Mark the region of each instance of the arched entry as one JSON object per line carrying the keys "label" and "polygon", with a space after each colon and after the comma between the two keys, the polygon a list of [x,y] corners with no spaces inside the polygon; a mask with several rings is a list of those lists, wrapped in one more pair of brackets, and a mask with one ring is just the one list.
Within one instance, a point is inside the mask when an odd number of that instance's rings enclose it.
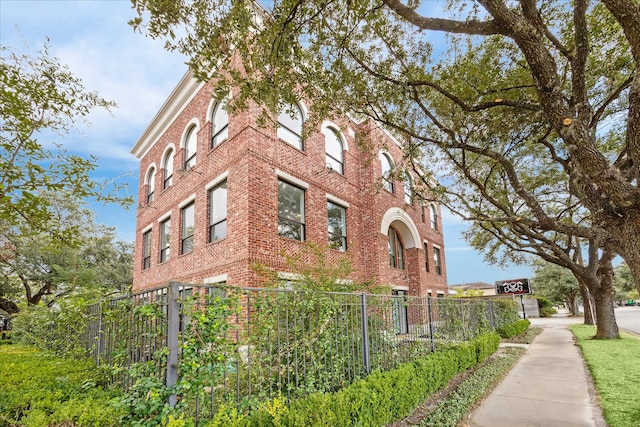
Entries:
{"label": "arched entry", "polygon": [[406,249],[420,247],[420,238],[417,228],[414,223],[406,212],[399,208],[391,208],[385,213],[381,222],[380,232],[387,237],[390,225],[392,225],[399,234]]}

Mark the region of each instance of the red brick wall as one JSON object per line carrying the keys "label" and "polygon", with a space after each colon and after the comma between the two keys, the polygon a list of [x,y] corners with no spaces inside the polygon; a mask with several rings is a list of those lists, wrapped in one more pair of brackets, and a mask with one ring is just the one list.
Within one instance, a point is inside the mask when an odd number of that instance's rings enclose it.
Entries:
{"label": "red brick wall", "polygon": [[[277,170],[309,184],[305,194],[305,219],[307,240],[327,245],[327,193],[347,203],[347,246],[353,261],[353,280],[373,279],[380,284],[407,287],[411,295],[426,295],[427,290],[446,291],[446,272],[444,268],[444,246],[441,232],[431,229],[428,209],[426,221],[422,223],[419,202],[405,206],[402,182],[396,181],[394,195],[381,188],[378,150],[383,146],[400,168],[403,164],[402,149],[371,122],[358,124],[346,119],[340,121],[340,129],[347,142],[344,175],[325,169],[325,150],[324,137],[319,128],[308,134],[302,151],[276,138],[275,128],[259,128],[256,123],[259,110],[255,105],[229,119],[229,139],[213,149],[209,149],[211,128],[207,114],[211,99],[211,87],[206,84],[140,160],[140,184],[138,198],[143,206],[146,195],[144,181],[149,165],[156,164],[155,200],[148,205],[138,209],[134,277],[134,290],[140,290],[173,280],[196,283],[215,276],[226,275],[229,285],[255,286],[257,278],[251,265],[260,263],[281,271],[286,267],[280,252],[295,253],[303,246],[298,242],[278,236]],[[415,248],[405,248],[405,270],[400,270],[389,267],[387,248],[387,236],[380,231],[383,214],[392,208],[402,208],[417,227],[420,238]],[[183,139],[187,124],[195,118],[199,122],[197,160],[194,170],[182,177],[174,172],[173,186],[162,191],[162,156],[168,144],[173,143],[177,150],[174,160],[174,171],[181,168],[183,161]],[[227,173],[227,238],[208,244],[208,198],[206,184]],[[180,233],[180,203],[195,193],[196,226],[193,252],[179,255]],[[159,264],[159,219],[165,218],[168,212],[171,217],[171,255],[167,262]],[[150,269],[142,270],[142,233],[152,226],[152,256]],[[432,248],[434,244],[441,248],[443,275],[435,275]],[[425,271],[424,241],[429,245],[430,271]],[[329,257],[344,257],[343,253],[330,249]]]}

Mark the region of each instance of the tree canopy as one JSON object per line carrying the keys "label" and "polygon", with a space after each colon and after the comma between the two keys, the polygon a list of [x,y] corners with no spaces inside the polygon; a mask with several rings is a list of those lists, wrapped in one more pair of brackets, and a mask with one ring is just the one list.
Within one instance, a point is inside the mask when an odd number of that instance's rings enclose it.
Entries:
{"label": "tree canopy", "polygon": [[46,192],[61,192],[77,199],[91,199],[104,202],[131,203],[131,198],[121,196],[119,186],[95,181],[90,175],[97,167],[96,157],[84,158],[65,149],[63,140],[78,122],[85,121],[91,111],[98,108],[111,109],[115,104],[84,88],[81,80],[49,53],[49,46],[45,45],[41,51],[34,55],[18,55],[6,46],[0,46],[0,228],[22,227],[38,233],[46,232],[68,241],[74,238],[76,231],[65,227],[65,235],[55,222],[55,208]]}
{"label": "tree canopy", "polygon": [[132,283],[133,247],[131,243],[116,240],[114,229],[94,223],[94,214],[79,202],[65,195],[53,194],[46,194],[48,204],[55,208],[55,220],[63,234],[70,228],[76,233],[75,243],[62,244],[57,237],[45,232],[39,232],[22,227],[20,231],[15,228],[0,228],[0,308],[10,314],[17,313],[20,301],[34,306],[41,303],[53,304],[56,300],[72,295],[82,294],[88,297],[98,297],[110,293],[128,291]]}
{"label": "tree canopy", "polygon": [[[474,196],[478,202],[464,214],[470,220],[481,219],[482,208],[498,197],[509,203],[498,204],[503,228],[525,223],[540,231],[552,230],[591,240],[625,258],[637,280],[640,276],[640,195],[638,184],[640,163],[640,78],[636,69],[640,56],[640,8],[635,0],[614,0],[565,2],[553,0],[481,0],[472,3],[450,0],[442,11],[428,2],[378,0],[317,2],[312,0],[277,0],[269,4],[218,0],[187,1],[133,0],[138,16],[131,21],[136,28],[145,28],[150,36],[165,38],[167,49],[177,49],[192,57],[190,65],[201,79],[218,78],[218,90],[236,89],[230,108],[242,107],[250,98],[275,111],[298,94],[313,102],[313,112],[324,117],[337,109],[359,117],[370,117],[401,136],[408,159],[433,165],[435,160],[446,162],[445,170],[471,170],[481,183],[486,179],[501,184],[499,189],[490,185]],[[563,210],[578,204],[585,209],[586,227],[564,220]],[[550,210],[541,205],[539,199],[560,190],[564,196]],[[446,52],[441,52],[442,34],[447,36]],[[229,61],[230,51],[238,53]]]}

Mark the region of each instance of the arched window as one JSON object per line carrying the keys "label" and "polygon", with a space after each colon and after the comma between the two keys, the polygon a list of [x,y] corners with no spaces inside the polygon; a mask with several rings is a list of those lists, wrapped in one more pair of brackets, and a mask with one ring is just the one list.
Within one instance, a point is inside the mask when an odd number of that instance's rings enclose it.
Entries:
{"label": "arched window", "polygon": [[277,118],[278,125],[277,132],[277,136],[295,147],[301,150],[303,149],[302,139],[303,121],[303,113],[298,105],[287,104],[289,105],[284,106]]}
{"label": "arched window", "polygon": [[164,158],[162,166],[163,168],[163,189],[167,189],[172,185],[173,169],[174,151],[173,149],[169,149],[166,154]]}
{"label": "arched window", "polygon": [[151,167],[147,174],[145,181],[146,189],[146,204],[150,203],[154,200],[155,178],[156,175],[155,168]]}
{"label": "arched window", "polygon": [[344,150],[342,140],[336,131],[330,128],[326,130],[325,138],[326,164],[329,165],[335,171],[341,174],[344,174]]}
{"label": "arched window", "polygon": [[391,175],[392,166],[392,162],[389,156],[385,153],[381,153],[380,157],[381,163],[381,170],[383,182],[383,188],[392,193],[394,192],[393,179]]}
{"label": "arched window", "polygon": [[228,114],[226,110],[226,99],[225,99],[218,102],[213,111],[211,122],[211,148],[213,148],[228,138]]}
{"label": "arched window", "polygon": [[437,231],[439,226],[438,221],[438,217],[437,210],[434,204],[430,204],[429,207],[430,214],[431,228]]}
{"label": "arched window", "polygon": [[184,146],[185,146],[184,161],[184,169],[189,169],[193,168],[196,164],[197,139],[197,135],[196,126],[192,126],[187,133]]}
{"label": "arched window", "polygon": [[388,249],[390,266],[394,268],[400,269],[404,269],[403,246],[397,232],[394,228],[390,227],[388,234]]}
{"label": "arched window", "polygon": [[404,195],[405,203],[411,205],[413,204],[413,183],[411,175],[408,171],[405,174],[405,178],[403,183],[404,187]]}

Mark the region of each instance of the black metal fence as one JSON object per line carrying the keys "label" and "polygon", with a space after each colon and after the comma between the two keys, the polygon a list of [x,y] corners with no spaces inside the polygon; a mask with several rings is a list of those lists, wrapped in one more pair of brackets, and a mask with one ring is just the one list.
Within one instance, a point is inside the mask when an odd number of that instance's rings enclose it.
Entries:
{"label": "black metal fence", "polygon": [[[472,339],[479,334],[517,320],[517,309],[511,300],[456,299],[351,293],[309,292],[297,290],[219,287],[173,283],[164,287],[94,305],[89,308],[89,323],[83,341],[91,350],[96,363],[121,366],[124,372],[138,363],[152,364],[158,377],[170,388],[189,373],[201,389],[193,403],[197,417],[211,415],[220,402],[234,402],[240,406],[276,396],[298,397],[311,392],[336,390],[375,370],[386,370],[434,351],[441,346]],[[194,372],[194,361],[200,364]]]}

